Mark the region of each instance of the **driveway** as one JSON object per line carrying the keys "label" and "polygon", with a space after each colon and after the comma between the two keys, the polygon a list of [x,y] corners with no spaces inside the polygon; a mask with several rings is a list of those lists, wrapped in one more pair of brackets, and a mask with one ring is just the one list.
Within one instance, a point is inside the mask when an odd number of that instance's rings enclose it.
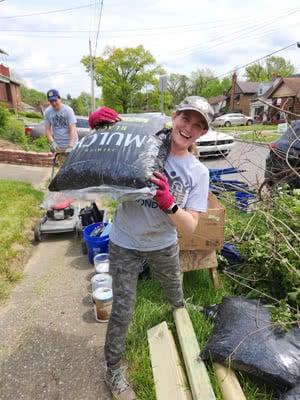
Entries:
{"label": "driveway", "polygon": [[[25,278],[16,287],[7,303],[0,308],[0,400],[109,400],[111,397],[103,380],[104,357],[103,350],[106,328],[106,324],[95,322],[90,292],[90,280],[94,273],[94,268],[88,261],[87,256],[82,254],[79,240],[72,234],[53,234],[35,246],[31,257],[24,267]],[[36,187],[45,187],[45,180],[49,175],[49,169],[30,167],[24,171],[24,166],[13,166],[5,164],[0,166],[0,176],[5,178],[29,181]]]}

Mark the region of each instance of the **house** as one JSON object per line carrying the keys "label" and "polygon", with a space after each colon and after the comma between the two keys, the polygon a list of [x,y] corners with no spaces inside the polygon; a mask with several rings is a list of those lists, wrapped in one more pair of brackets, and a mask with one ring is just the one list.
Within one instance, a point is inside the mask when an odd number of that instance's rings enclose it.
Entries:
{"label": "house", "polygon": [[249,117],[250,115],[256,123],[261,123],[263,118],[264,112],[267,116],[269,107],[268,104],[272,104],[272,103],[271,99],[268,99],[268,95],[275,86],[275,81],[271,82],[259,82],[259,83],[256,94],[252,97],[250,105]]}
{"label": "house", "polygon": [[227,96],[226,95],[226,90],[225,93],[222,95],[221,95],[208,99],[209,104],[212,106],[215,115],[218,115],[222,113],[225,113],[226,105],[226,100]]}
{"label": "house", "polygon": [[[277,110],[276,108],[270,107],[269,110],[269,120],[274,123],[283,122],[285,121],[285,117],[290,120],[300,119],[300,78],[299,74],[286,77],[280,77],[270,92],[269,92],[267,97],[273,106],[280,108],[282,111]],[[297,115],[286,114],[285,111],[290,112]]]}
{"label": "house", "polygon": [[[14,108],[12,109],[22,110],[22,105],[20,89],[20,83],[10,77],[10,69],[3,64],[0,64],[0,101],[6,104],[8,108]],[[0,54],[8,54],[1,50],[0,48]]]}
{"label": "house", "polygon": [[231,88],[227,91],[227,106],[228,112],[232,112],[237,111],[242,113],[246,115],[250,115],[250,106],[252,98],[257,92],[260,82],[256,82],[238,81],[236,73],[234,73],[232,77],[232,84]]}

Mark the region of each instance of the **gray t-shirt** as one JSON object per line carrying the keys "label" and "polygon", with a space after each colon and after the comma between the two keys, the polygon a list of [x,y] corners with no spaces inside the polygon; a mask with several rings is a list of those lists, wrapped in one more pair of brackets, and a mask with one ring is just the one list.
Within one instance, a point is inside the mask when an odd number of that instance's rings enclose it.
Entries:
{"label": "gray t-shirt", "polygon": [[[72,108],[67,105],[62,104],[64,106],[58,111],[54,110],[52,106],[49,106],[45,111],[44,120],[46,125],[50,125],[52,129],[53,135],[55,141],[59,147],[69,147],[69,136],[70,132],[69,125],[72,124],[76,124],[77,121]],[[79,141],[77,135],[75,140],[74,145]]]}
{"label": "gray t-shirt", "polygon": [[[144,199],[146,200],[130,201],[124,202],[119,205],[116,211],[113,224],[110,233],[110,240],[121,247],[143,251],[159,250],[177,243],[177,234],[175,226],[167,214],[158,208],[158,204],[152,199]],[[170,187],[170,191],[174,197],[177,204],[182,208],[202,212],[207,211],[207,201],[209,182],[209,170],[194,156],[190,154],[184,157],[177,157],[169,155],[165,165],[165,171]]]}

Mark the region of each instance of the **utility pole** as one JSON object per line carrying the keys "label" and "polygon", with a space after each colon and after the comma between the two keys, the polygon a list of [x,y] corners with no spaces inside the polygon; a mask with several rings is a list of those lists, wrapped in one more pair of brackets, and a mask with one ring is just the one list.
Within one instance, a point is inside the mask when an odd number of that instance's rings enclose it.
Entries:
{"label": "utility pole", "polygon": [[92,55],[91,42],[90,38],[89,40],[89,44],[90,58],[90,64],[91,82],[91,112],[94,112],[95,110],[95,103],[94,86],[94,63]]}
{"label": "utility pole", "polygon": [[159,87],[161,94],[161,115],[164,115],[164,93],[167,88],[167,75],[161,75],[159,78]]}

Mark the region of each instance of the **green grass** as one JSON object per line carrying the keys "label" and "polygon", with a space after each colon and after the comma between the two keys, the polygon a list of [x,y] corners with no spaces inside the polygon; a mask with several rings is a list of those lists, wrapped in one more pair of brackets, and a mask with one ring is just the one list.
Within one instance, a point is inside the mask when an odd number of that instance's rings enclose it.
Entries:
{"label": "green grass", "polygon": [[[156,278],[144,281],[138,281],[137,297],[137,301],[132,323],[131,323],[126,343],[126,347],[125,358],[130,368],[129,373],[134,383],[134,387],[140,400],[155,400],[155,391],[147,338],[147,330],[165,320],[172,331],[176,341],[176,330],[172,313]],[[231,295],[231,287],[230,283],[226,278],[219,274],[221,285],[219,290],[215,289],[210,278],[208,270],[199,270],[197,271],[191,271],[184,274],[184,291],[188,306],[188,309],[199,344],[202,349],[209,338],[213,328],[213,325],[204,315],[193,309],[192,305],[208,305],[219,303],[224,295]],[[270,400],[274,398],[270,391],[264,385],[258,386],[254,379],[242,373],[239,379],[245,393],[247,400]],[[214,375],[212,371],[212,367],[208,364],[209,374],[217,399],[221,400],[222,396]],[[177,342],[177,348],[180,348]]]}
{"label": "green grass", "polygon": [[241,134],[239,137],[240,139],[253,142],[268,143],[269,143],[277,139],[280,135],[273,132],[268,132],[254,131],[251,133]]}
{"label": "green grass", "polygon": [[246,131],[264,131],[268,130],[277,132],[277,125],[261,125],[256,124],[258,125],[244,126],[240,126],[220,127],[216,128],[217,131],[226,132]]}
{"label": "green grass", "polygon": [[33,218],[39,215],[38,205],[41,203],[43,196],[42,192],[33,189],[30,184],[0,179],[0,252],[1,256],[0,263],[0,302],[8,297],[14,285],[22,276],[22,263],[27,254],[31,244],[27,237],[32,236],[31,226]]}

